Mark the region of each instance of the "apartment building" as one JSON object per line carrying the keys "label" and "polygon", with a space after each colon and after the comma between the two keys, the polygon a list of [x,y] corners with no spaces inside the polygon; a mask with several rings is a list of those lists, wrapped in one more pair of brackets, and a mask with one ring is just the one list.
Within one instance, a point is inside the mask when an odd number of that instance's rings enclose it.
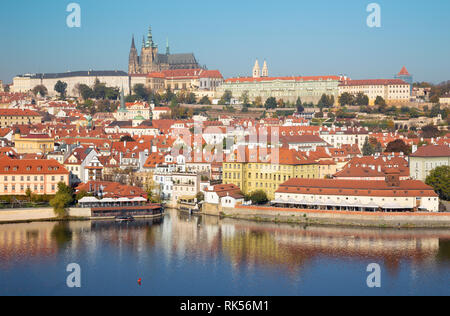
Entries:
{"label": "apartment building", "polygon": [[30,110],[12,109],[0,109],[0,128],[10,127],[14,125],[20,125],[37,124],[41,123],[42,117],[38,112]]}
{"label": "apartment building", "polygon": [[223,163],[223,184],[233,184],[240,188],[245,195],[255,191],[262,190],[266,192],[269,199],[273,199],[277,190],[281,184],[292,178],[307,179],[318,179],[320,175],[319,163],[306,152],[299,152],[285,148],[273,149],[272,151],[257,149],[250,149],[246,148],[245,150],[237,150],[228,156],[226,162]]}
{"label": "apartment building", "polygon": [[344,93],[348,93],[354,95],[361,93],[365,94],[369,99],[369,105],[374,105],[376,98],[379,96],[385,100],[387,104],[395,105],[409,102],[411,97],[411,85],[404,81],[399,79],[374,79],[370,80],[346,80],[339,84],[339,96]]}
{"label": "apartment building", "polygon": [[34,194],[43,195],[55,195],[58,189],[57,186],[60,181],[68,185],[69,183],[69,172],[59,163],[55,160],[46,160],[42,159],[32,160],[0,158],[0,195],[25,195],[29,188]]}

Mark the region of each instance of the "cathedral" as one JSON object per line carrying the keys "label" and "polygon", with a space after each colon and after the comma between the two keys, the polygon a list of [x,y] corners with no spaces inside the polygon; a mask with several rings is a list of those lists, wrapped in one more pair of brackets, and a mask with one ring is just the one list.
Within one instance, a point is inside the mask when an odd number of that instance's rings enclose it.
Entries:
{"label": "cathedral", "polygon": [[154,72],[159,72],[164,70],[185,69],[198,69],[202,68],[198,63],[193,53],[181,54],[171,54],[168,41],[167,42],[165,54],[160,54],[158,50],[158,45],[155,44],[153,40],[151,26],[148,32],[147,39],[143,38],[142,47],[140,57],[135,44],[134,35],[132,41],[129,58],[129,66],[128,70],[129,74],[148,74]]}

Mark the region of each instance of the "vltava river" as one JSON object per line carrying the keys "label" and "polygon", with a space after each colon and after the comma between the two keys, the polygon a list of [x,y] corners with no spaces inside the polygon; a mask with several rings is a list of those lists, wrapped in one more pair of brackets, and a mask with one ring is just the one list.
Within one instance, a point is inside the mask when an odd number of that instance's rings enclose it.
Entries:
{"label": "vltava river", "polygon": [[[450,230],[406,230],[327,227],[269,224],[230,220],[220,220],[214,217],[192,217],[170,210],[164,219],[156,221],[141,221],[125,224],[104,221],[59,223],[39,223],[0,225],[0,295],[181,295],[185,296],[212,295],[450,295]],[[68,288],[66,281],[68,274],[65,267],[73,262],[81,267],[81,288]],[[368,276],[367,265],[377,263],[381,268],[381,288],[368,288],[366,281]],[[141,285],[136,281],[142,279]]]}

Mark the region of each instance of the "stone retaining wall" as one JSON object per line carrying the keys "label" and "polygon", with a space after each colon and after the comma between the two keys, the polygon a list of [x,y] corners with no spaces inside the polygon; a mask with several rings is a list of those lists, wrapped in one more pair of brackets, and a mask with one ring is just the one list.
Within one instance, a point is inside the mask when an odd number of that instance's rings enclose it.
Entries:
{"label": "stone retaining wall", "polygon": [[[32,209],[16,209],[0,210],[0,223],[5,222],[35,221],[44,220],[57,219],[52,208],[34,208]],[[83,208],[71,208],[68,213],[70,217],[74,217],[91,218],[91,210]]]}
{"label": "stone retaining wall", "polygon": [[264,221],[273,221],[316,224],[335,225],[367,226],[390,227],[450,227],[450,213],[383,213],[331,211],[321,211],[279,208],[269,207],[245,206],[239,206],[233,209],[223,208],[221,215],[237,218]]}

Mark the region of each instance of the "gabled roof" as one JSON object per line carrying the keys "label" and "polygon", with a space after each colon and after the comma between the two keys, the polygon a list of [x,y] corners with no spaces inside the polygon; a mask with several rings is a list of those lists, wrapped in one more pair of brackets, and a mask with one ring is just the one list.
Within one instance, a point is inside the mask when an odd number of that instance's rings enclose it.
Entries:
{"label": "gabled roof", "polygon": [[448,146],[442,145],[438,145],[434,146],[433,145],[429,146],[425,146],[421,147],[414,153],[409,156],[411,157],[450,157],[450,147]]}

